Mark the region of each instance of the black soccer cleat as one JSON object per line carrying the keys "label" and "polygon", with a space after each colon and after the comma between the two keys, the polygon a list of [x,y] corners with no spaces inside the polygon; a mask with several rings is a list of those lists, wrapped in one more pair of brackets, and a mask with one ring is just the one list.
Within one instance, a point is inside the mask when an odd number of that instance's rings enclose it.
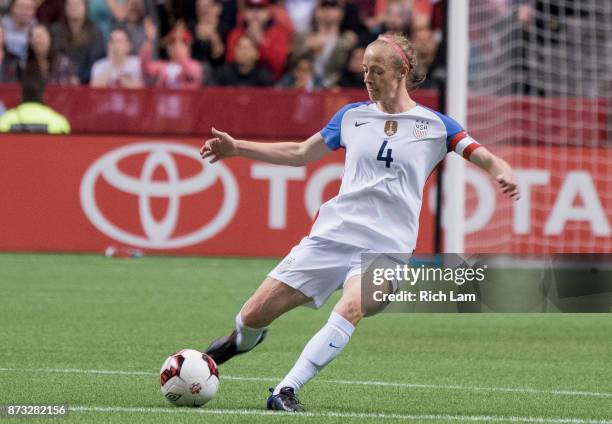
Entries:
{"label": "black soccer cleat", "polygon": [[237,331],[235,330],[228,335],[219,338],[211,343],[206,350],[205,353],[213,358],[217,365],[220,365],[235,356],[250,351],[264,340],[267,333],[267,329],[262,332],[262,333],[256,344],[250,349],[243,351],[238,351],[236,342],[237,338]]}
{"label": "black soccer cleat", "polygon": [[267,410],[274,410],[290,412],[306,412],[303,406],[297,398],[293,388],[289,387],[283,387],[278,394],[274,395],[274,389],[270,388],[271,395],[267,398]]}

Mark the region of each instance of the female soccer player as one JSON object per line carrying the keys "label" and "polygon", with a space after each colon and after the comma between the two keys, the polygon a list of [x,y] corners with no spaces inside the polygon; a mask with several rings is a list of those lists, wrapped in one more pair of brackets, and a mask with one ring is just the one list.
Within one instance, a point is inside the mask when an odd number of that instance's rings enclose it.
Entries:
{"label": "female soccer player", "polygon": [[358,322],[369,313],[361,306],[361,253],[390,252],[412,253],[416,243],[423,188],[427,178],[447,152],[453,151],[485,170],[497,181],[502,192],[517,200],[519,193],[510,165],[473,140],[460,125],[450,118],[416,103],[408,93],[417,78],[416,56],[407,39],[403,35],[384,34],[366,48],[363,63],[364,81],[371,101],[349,104],[340,109],[323,129],[303,142],[259,143],[235,139],[227,133],[212,129],[213,138],[206,141],[200,152],[203,158],[211,158],[211,163],[234,156],[241,156],[274,164],[302,166],[319,159],[341,147],[346,149],[345,170],[338,195],[322,205],[311,231],[268,276],[235,317],[235,331],[212,342],[206,352],[219,364],[238,354],[247,352],[263,341],[269,324],[289,310],[305,303],[319,308],[334,291],[342,287],[342,295],[327,322],[309,341],[292,369],[272,392],[267,401],[268,409],[300,412],[305,411],[296,396],[296,392],[339,354],[347,344]]}

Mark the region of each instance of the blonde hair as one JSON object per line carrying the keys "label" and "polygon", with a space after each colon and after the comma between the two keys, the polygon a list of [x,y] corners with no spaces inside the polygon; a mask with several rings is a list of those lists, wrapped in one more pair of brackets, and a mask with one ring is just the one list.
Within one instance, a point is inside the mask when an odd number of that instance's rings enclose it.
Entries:
{"label": "blonde hair", "polygon": [[389,32],[382,34],[374,42],[383,43],[391,47],[394,47],[387,40],[391,40],[403,52],[409,63],[406,63],[403,57],[396,51],[392,59],[396,69],[401,69],[404,65],[408,64],[410,69],[406,79],[406,86],[409,91],[413,90],[425,80],[426,74],[419,65],[417,54],[410,40],[404,35],[400,33]]}

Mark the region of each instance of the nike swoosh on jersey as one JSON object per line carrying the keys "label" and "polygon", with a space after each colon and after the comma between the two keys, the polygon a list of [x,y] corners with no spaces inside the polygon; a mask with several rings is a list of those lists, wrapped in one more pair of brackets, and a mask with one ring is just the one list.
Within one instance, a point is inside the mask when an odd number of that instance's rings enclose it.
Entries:
{"label": "nike swoosh on jersey", "polygon": [[333,342],[331,342],[330,341],[329,346],[336,349],[342,348],[340,346],[336,346],[331,343]]}
{"label": "nike swoosh on jersey", "polygon": [[356,122],[355,121],[354,126],[357,127],[364,125],[369,123],[369,121],[365,121],[367,122],[360,122],[362,123]]}

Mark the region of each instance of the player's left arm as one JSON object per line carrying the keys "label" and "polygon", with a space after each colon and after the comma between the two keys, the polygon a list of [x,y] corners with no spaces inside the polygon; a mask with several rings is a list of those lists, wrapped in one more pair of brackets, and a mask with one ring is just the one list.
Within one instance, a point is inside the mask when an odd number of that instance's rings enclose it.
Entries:
{"label": "player's left arm", "polygon": [[468,160],[487,172],[498,184],[503,193],[515,200],[520,198],[519,188],[513,174],[513,169],[506,161],[490,152],[490,151],[483,146],[480,146],[470,153]]}

